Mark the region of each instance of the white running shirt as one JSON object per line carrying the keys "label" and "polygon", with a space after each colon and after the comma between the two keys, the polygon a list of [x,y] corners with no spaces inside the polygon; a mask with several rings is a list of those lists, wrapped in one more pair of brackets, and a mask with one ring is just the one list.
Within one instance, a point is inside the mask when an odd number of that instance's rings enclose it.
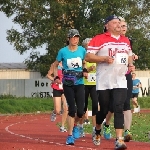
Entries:
{"label": "white running shirt", "polygon": [[111,36],[110,33],[105,33],[96,36],[91,40],[88,46],[87,53],[94,53],[95,55],[102,56],[110,56],[114,57],[114,61],[113,64],[109,64],[104,62],[97,63],[96,74],[96,90],[102,90],[118,88],[127,88],[127,83],[125,75],[127,71],[128,59],[129,56],[132,56],[132,51],[130,46],[130,42],[127,37],[122,36],[121,35],[119,39],[117,39]]}

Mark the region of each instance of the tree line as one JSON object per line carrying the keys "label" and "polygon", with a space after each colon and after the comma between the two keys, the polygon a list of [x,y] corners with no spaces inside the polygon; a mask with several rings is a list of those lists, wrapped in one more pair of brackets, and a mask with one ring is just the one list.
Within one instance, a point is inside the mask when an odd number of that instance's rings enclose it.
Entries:
{"label": "tree line", "polygon": [[[8,18],[11,16],[14,23],[19,25],[22,31],[17,31],[17,29],[12,28],[7,31],[7,40],[14,46],[14,50],[19,52],[22,56],[27,50],[32,50],[29,58],[26,58],[24,62],[26,63],[29,69],[35,70],[41,72],[42,77],[46,75],[51,63],[55,60],[58,50],[62,47],[66,45],[66,36],[68,29],[73,28],[78,29],[81,35],[80,42],[84,39],[88,37],[92,37],[103,32],[104,24],[104,19],[108,16],[114,14],[125,18],[128,24],[128,29],[127,36],[131,38],[133,42],[133,52],[139,56],[139,60],[135,62],[135,67],[142,70],[146,69],[150,69],[150,37],[149,30],[150,26],[149,22],[150,20],[149,16],[150,12],[150,0],[120,0],[122,1],[114,0],[113,1],[107,0],[13,0],[6,0],[4,1],[0,1],[0,11],[4,12]],[[38,48],[42,47],[46,47],[46,54],[41,56],[39,53]]]}

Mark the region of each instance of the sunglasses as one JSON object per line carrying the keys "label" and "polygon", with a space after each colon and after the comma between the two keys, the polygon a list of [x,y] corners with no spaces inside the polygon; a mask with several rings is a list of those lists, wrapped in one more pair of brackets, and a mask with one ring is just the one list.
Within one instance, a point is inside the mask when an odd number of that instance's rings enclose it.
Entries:
{"label": "sunglasses", "polygon": [[121,26],[122,28],[127,27],[127,25],[123,25]]}

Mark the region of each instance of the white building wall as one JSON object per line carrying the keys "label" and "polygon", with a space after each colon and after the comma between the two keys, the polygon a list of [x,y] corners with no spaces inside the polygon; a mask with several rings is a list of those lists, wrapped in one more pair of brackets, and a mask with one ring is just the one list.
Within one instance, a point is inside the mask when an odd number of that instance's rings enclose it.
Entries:
{"label": "white building wall", "polygon": [[31,71],[25,70],[13,70],[9,69],[11,70],[0,70],[0,79],[32,79],[36,78],[37,79],[41,79],[42,78],[40,73],[38,72]]}
{"label": "white building wall", "polygon": [[147,71],[141,70],[143,71],[139,70],[136,70],[135,73],[136,73],[136,77],[146,77],[150,78],[150,70],[145,70]]}
{"label": "white building wall", "polygon": [[36,97],[47,98],[51,96],[52,94],[51,81],[48,79],[0,79],[0,95],[12,95],[18,97]]}

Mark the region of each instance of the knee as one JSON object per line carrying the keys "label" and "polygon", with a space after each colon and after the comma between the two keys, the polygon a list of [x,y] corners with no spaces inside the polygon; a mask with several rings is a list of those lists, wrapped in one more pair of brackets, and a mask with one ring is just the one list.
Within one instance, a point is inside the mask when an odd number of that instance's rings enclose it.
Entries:
{"label": "knee", "polygon": [[122,113],[123,111],[123,105],[118,105],[116,106],[115,107],[114,112],[118,113]]}
{"label": "knee", "polygon": [[69,111],[68,110],[67,104],[65,105],[63,105],[63,111],[65,112]]}
{"label": "knee", "polygon": [[69,111],[68,114],[70,117],[75,117],[76,112],[74,111]]}
{"label": "knee", "polygon": [[130,107],[130,104],[129,103],[125,103],[124,106],[124,111],[132,109]]}
{"label": "knee", "polygon": [[77,111],[77,117],[82,118],[82,117],[84,113],[84,111]]}
{"label": "knee", "polygon": [[114,111],[112,107],[110,109],[109,107],[109,111],[112,113],[114,113]]}
{"label": "knee", "polygon": [[96,115],[96,114],[98,111],[98,105],[96,105],[92,107],[92,116]]}
{"label": "knee", "polygon": [[98,112],[98,108],[96,109],[92,109],[92,116],[95,116]]}

